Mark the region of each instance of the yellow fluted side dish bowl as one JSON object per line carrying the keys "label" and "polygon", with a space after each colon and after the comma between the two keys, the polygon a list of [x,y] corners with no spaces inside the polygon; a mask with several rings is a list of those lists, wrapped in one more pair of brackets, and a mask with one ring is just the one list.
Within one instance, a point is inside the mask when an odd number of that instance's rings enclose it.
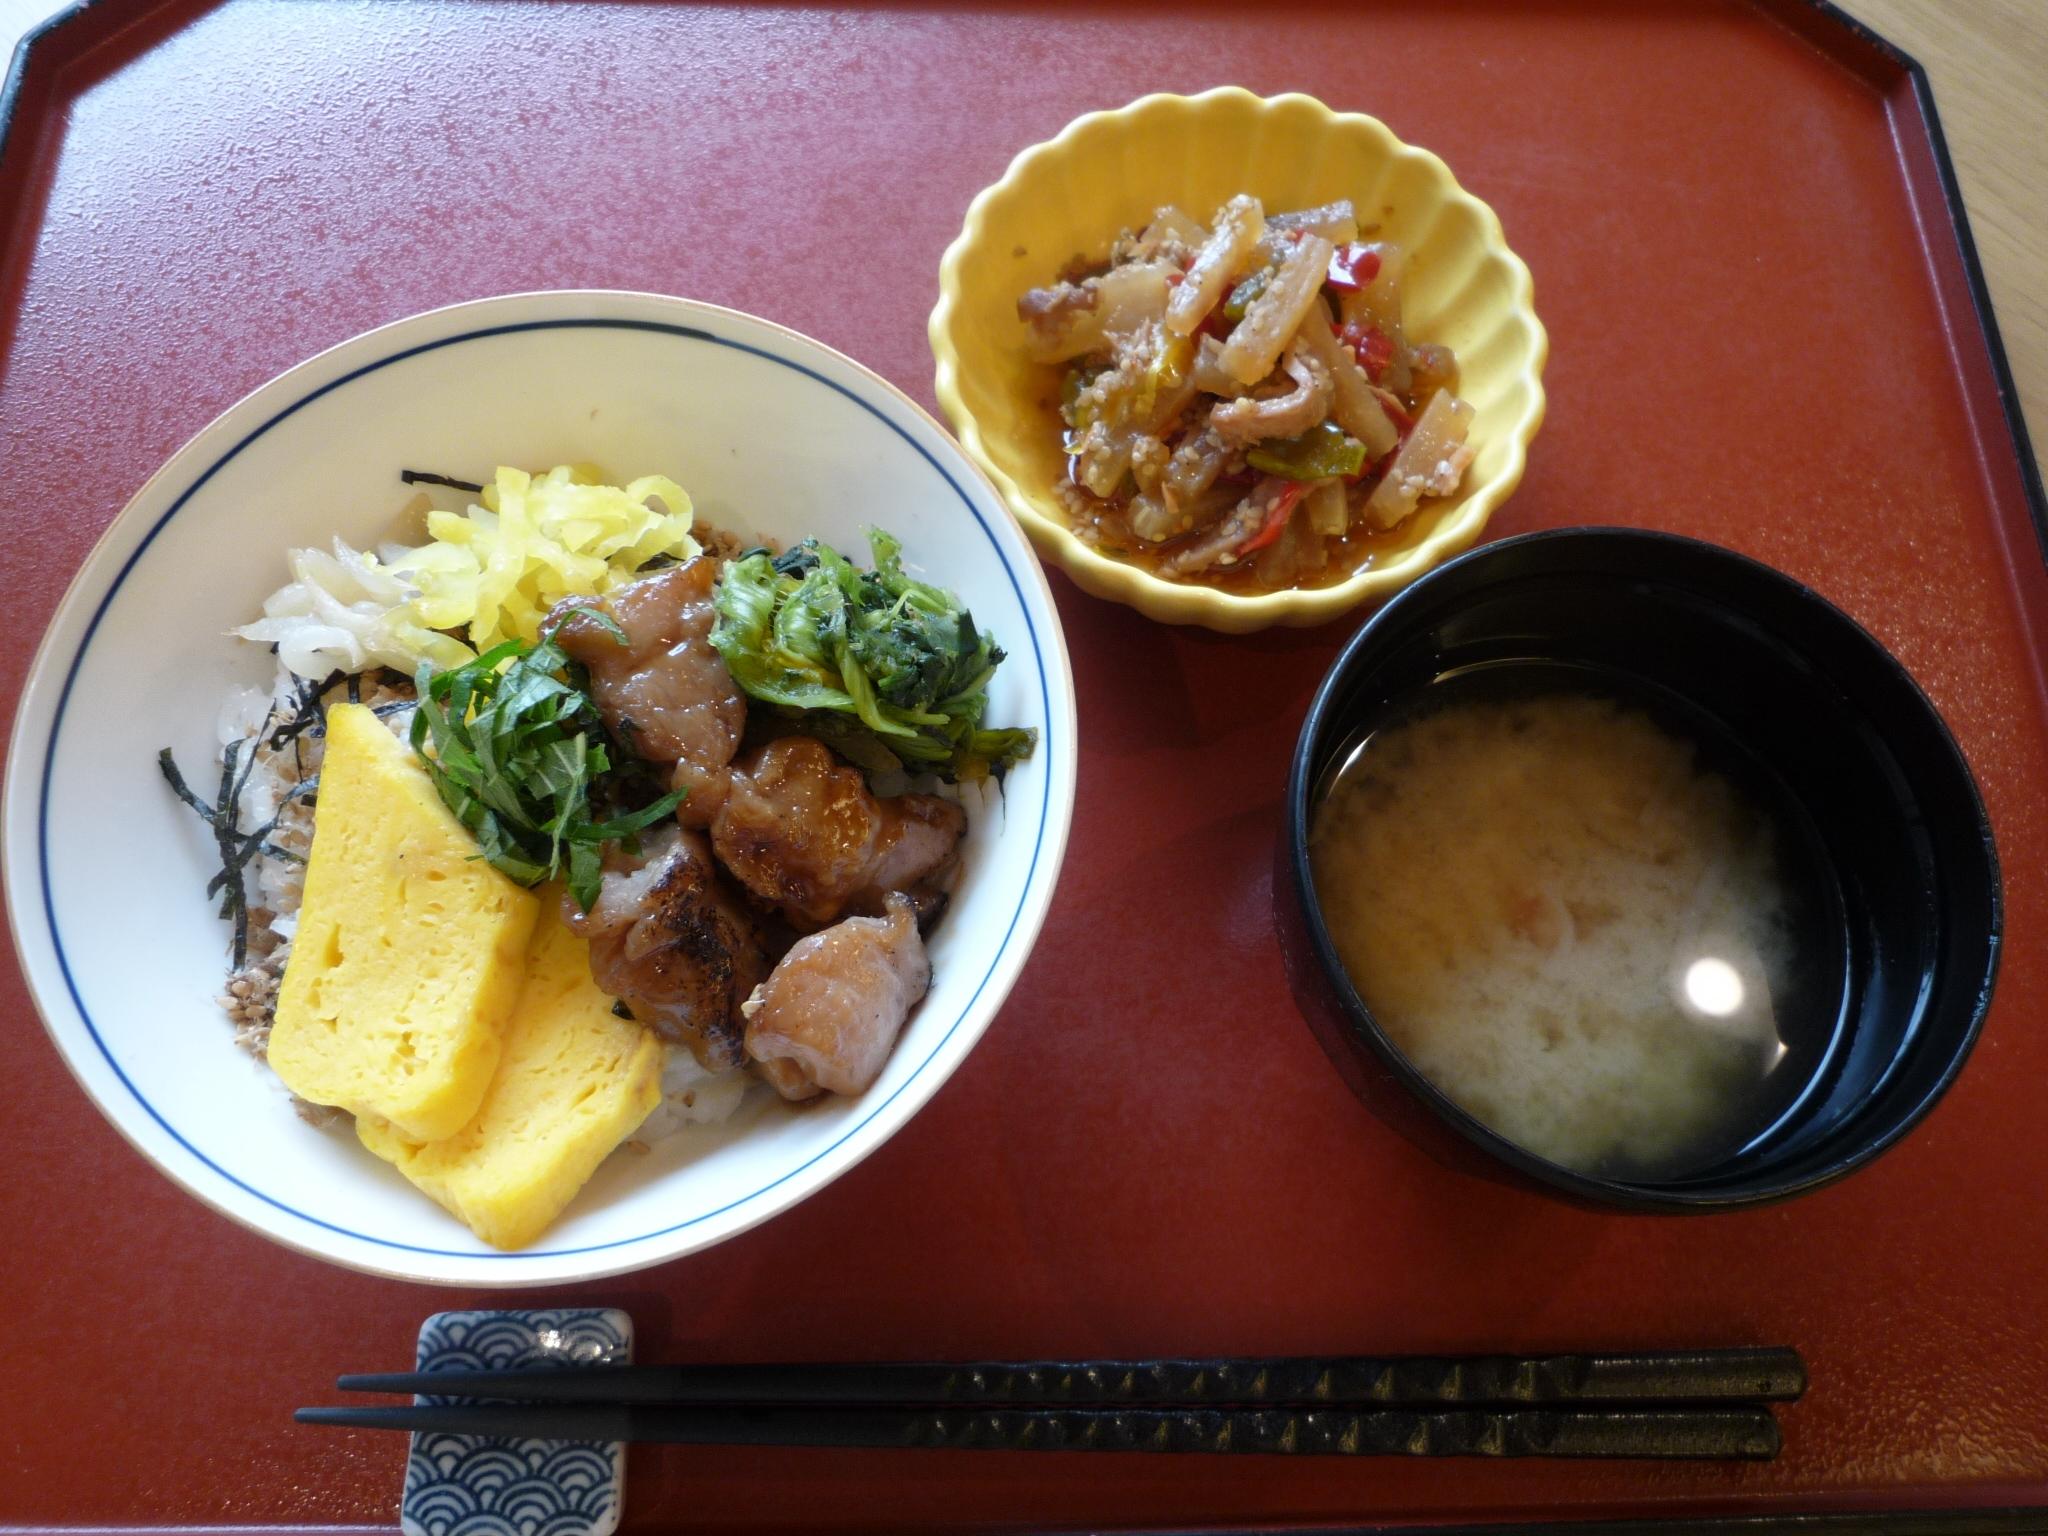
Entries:
{"label": "yellow fluted side dish bowl", "polygon": [[[1508,247],[1497,215],[1462,188],[1438,156],[1403,143],[1379,121],[1295,93],[1267,99],[1229,86],[1193,96],[1149,95],[1118,111],[1091,113],[1017,156],[1002,179],[976,196],[940,267],[940,299],[929,320],[938,398],[968,454],[987,472],[1043,557],[1062,566],[1081,588],[1165,622],[1195,624],[1230,633],[1323,623],[1395,591],[1477,539],[1494,510],[1517,486],[1546,405],[1540,377],[1548,350],[1527,267]],[[1473,406],[1473,461],[1455,495],[1426,502],[1363,567],[1332,585],[1244,596],[1162,578],[1096,551],[1069,531],[1056,489],[1068,468],[1048,402],[1057,398],[1058,370],[1030,362],[1014,304],[1027,288],[1048,283],[1073,256],[1104,257],[1120,230],[1141,228],[1163,203],[1205,220],[1239,191],[1258,196],[1270,212],[1350,198],[1363,222],[1411,253],[1402,291],[1408,337],[1451,346],[1462,370],[1459,394]]]}

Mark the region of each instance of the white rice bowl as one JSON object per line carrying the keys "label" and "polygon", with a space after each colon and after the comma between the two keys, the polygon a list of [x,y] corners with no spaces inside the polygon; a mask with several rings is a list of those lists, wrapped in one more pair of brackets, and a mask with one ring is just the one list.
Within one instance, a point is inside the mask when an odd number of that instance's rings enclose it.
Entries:
{"label": "white rice bowl", "polygon": [[[200,432],[129,504],[85,565],[46,636],[17,713],[5,793],[4,856],[11,924],[25,975],[55,1045],[99,1108],[152,1162],[216,1210],[298,1251],[394,1278],[472,1286],[538,1286],[624,1273],[705,1247],[792,1206],[871,1152],[937,1090],[993,1019],[1040,929],[1065,847],[1077,766],[1072,678],[1044,575],[991,489],[938,426],[902,394],[840,354],[767,322],[684,299],[569,291],[495,298],[409,318],[342,344],[277,378]],[[955,590],[1009,653],[990,690],[989,721],[1037,728],[1040,747],[985,804],[968,791],[970,826],[949,913],[932,937],[933,984],[871,1090],[794,1110],[756,1093],[720,1124],[649,1125],[655,1140],[613,1156],[556,1225],[527,1251],[498,1254],[357,1143],[348,1122],[309,1126],[269,1070],[238,1047],[217,1003],[228,934],[203,889],[219,863],[208,829],[164,787],[154,757],[168,745],[205,795],[231,691],[269,685],[273,658],[226,633],[282,582],[287,548],[340,538],[373,546],[412,494],[396,477],[402,467],[484,479],[500,462],[534,468],[587,460],[622,478],[658,471],[681,481],[707,524],[791,542],[809,534],[857,551],[871,521],[901,536],[909,569]],[[677,1094],[702,1088],[679,1051],[669,1067]],[[107,870],[120,870],[121,911],[109,913]]]}

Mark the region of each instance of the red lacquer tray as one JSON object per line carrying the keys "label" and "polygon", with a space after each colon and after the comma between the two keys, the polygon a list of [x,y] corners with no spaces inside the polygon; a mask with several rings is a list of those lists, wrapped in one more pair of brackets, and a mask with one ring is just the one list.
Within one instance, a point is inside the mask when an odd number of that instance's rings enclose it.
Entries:
{"label": "red lacquer tray", "polygon": [[[1921,76],[1870,37],[1806,4],[1255,6],[738,7],[232,0],[216,9],[99,0],[32,43],[1,160],[4,690],[10,708],[40,629],[93,538],[157,465],[220,408],[322,346],[414,310],[511,289],[601,285],[682,293],[758,312],[845,348],[929,403],[936,266],[973,193],[1075,115],[1159,89],[1304,90],[1438,151],[1501,214],[1551,334],[1550,417],[1496,533],[1597,520],[1675,529],[1733,545],[1819,587],[1892,646],[1946,713],[1983,784],[2005,863],[2009,947],[1982,1043],[1950,1096],[1905,1144],[1847,1183],[1782,1208],[1708,1219],[1601,1216],[1440,1170],[1357,1107],[1295,1013],[1274,944],[1270,870],[1285,766],[1308,695],[1350,626],[1229,639],[1160,627],[1054,580],[1080,686],[1083,760],[1071,855],[1046,932],[1006,1011],[948,1088],[879,1154],[788,1216],[669,1268],[548,1298],[629,1307],[648,1359],[1516,1350],[1784,1343],[1804,1350],[1814,1379],[1773,1465],[1331,1462],[708,1450],[635,1451],[627,1521],[645,1529],[1211,1526],[2048,1504],[2048,956],[2048,751],[2041,666],[2048,582],[2033,512],[2040,499]],[[337,1370],[402,1363],[428,1310],[516,1302],[377,1282],[293,1256],[217,1218],[142,1164],[78,1092],[42,1035],[11,958],[0,962],[0,1285],[8,1332],[0,1411],[0,1522],[90,1525],[389,1524],[404,1444],[293,1428],[289,1409],[324,1397]]]}

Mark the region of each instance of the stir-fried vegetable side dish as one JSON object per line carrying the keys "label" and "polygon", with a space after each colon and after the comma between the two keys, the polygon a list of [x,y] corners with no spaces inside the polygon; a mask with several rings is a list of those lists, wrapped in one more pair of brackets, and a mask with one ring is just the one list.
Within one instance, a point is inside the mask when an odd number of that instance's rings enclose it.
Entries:
{"label": "stir-fried vegetable side dish", "polygon": [[754,1081],[793,1101],[866,1090],[932,978],[923,938],[942,917],[968,816],[960,801],[916,788],[997,778],[1034,749],[1034,732],[985,726],[988,687],[1004,652],[952,593],[907,573],[895,538],[873,530],[871,570],[814,538],[781,555],[696,528],[687,495],[659,476],[616,488],[585,467],[535,477],[504,469],[465,513],[425,508],[423,545],[291,553],[292,580],[241,633],[278,651],[278,687],[229,701],[216,796],[195,794],[166,750],[158,759],[171,788],[206,821],[222,865],[209,888],[236,929],[226,1006],[240,1033],[314,1115],[352,1114],[360,1140],[494,1244],[519,1247],[541,1232],[621,1141],[728,1116]]}
{"label": "stir-fried vegetable side dish", "polygon": [[1407,253],[1361,226],[1349,201],[1268,217],[1256,197],[1232,197],[1205,227],[1178,209],[1163,206],[1142,232],[1118,239],[1106,264],[1026,293],[1017,303],[1035,359],[1063,367],[1060,412],[1071,473],[1063,493],[1076,535],[1168,578],[1256,591],[1328,583],[1356,568],[1380,535],[1413,516],[1422,500],[1455,492],[1470,459],[1471,407],[1457,397],[1458,365],[1448,347],[1408,339],[1401,316]]}

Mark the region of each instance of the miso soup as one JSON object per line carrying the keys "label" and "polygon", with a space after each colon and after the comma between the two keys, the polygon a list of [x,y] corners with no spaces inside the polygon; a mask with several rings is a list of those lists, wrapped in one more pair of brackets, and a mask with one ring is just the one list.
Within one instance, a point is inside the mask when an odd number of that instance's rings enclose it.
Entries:
{"label": "miso soup", "polygon": [[1578,1172],[1639,1181],[1675,1181],[1703,1172],[1768,1134],[1822,1070],[1839,1026],[1846,956],[1833,882],[1798,809],[1748,772],[1734,743],[1708,743],[1625,696],[1513,684],[1481,674],[1433,687],[1423,708],[1377,724],[1340,760],[1313,814],[1309,856],[1320,908],[1340,958],[1363,1002],[1413,1065],[1474,1118],[1533,1153]]}

